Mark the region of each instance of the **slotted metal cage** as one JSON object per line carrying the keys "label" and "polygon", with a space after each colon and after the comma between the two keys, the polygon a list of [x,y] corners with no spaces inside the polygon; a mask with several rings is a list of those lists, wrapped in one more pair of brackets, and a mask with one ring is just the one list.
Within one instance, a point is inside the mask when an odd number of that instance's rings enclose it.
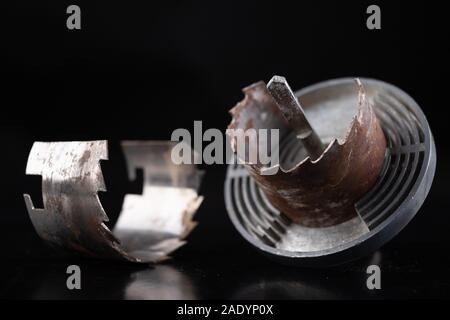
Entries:
{"label": "slotted metal cage", "polygon": [[[225,202],[231,220],[241,235],[254,246],[264,253],[284,263],[307,266],[339,264],[366,255],[375,250],[388,241],[405,227],[418,211],[431,187],[436,165],[436,152],[432,134],[426,119],[418,104],[407,94],[393,85],[373,79],[362,79],[387,140],[387,148],[383,168],[374,187],[354,205],[365,229],[355,236],[355,224],[347,224],[330,229],[312,228],[295,228],[288,218],[271,204],[257,184],[250,176],[243,165],[235,164],[229,166],[225,183]],[[295,93],[300,102],[306,95],[308,103],[303,104],[306,112],[315,108],[326,108],[337,96],[341,104],[354,103],[354,78],[344,78],[318,83]],[[287,133],[280,142],[280,162],[286,167],[291,167],[302,160],[301,144],[296,141],[294,133]],[[281,245],[291,232],[303,233],[303,237],[315,236],[314,241],[326,241],[326,245],[317,250],[306,249],[297,243],[291,244],[288,249]]]}

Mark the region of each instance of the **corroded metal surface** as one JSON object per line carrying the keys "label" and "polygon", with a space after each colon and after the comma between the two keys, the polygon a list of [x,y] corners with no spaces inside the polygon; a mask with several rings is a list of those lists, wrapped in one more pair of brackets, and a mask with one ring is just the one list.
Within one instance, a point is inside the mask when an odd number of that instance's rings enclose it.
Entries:
{"label": "corroded metal surface", "polygon": [[[144,169],[144,195],[127,195],[118,223],[112,233],[105,224],[108,218],[102,207],[98,197],[98,191],[106,191],[99,161],[108,159],[107,141],[90,141],[88,142],[35,142],[30,152],[26,170],[26,174],[42,176],[42,190],[44,209],[35,208],[29,195],[24,195],[26,206],[33,224],[39,236],[52,245],[86,256],[136,262],[157,262],[166,258],[168,254],[183,244],[182,240],[195,225],[191,218],[203,199],[197,195],[197,188],[200,182],[200,175],[193,166],[174,167],[166,155],[171,150],[172,142],[137,142],[132,145],[125,143],[124,148],[131,174],[137,168]],[[195,183],[186,183],[188,177],[196,177]],[[157,181],[165,181],[165,187],[161,186]],[[176,208],[170,205],[177,202]]]}
{"label": "corroded metal surface", "polygon": [[301,105],[284,77],[278,76],[273,76],[267,86],[267,88],[277,104],[287,122],[296,135],[296,138],[300,141],[312,160],[315,160],[321,156],[324,151],[324,146],[320,138],[311,125],[308,120]]}
{"label": "corroded metal surface", "polygon": [[[386,149],[386,141],[376,116],[365,94],[363,86],[358,80],[354,95],[358,97],[356,107],[346,106],[337,111],[326,107],[320,110],[311,110],[312,115],[311,120],[313,127],[315,121],[326,123],[340,122],[351,120],[343,126],[341,123],[335,127],[347,127],[345,132],[332,131],[332,136],[324,134],[326,130],[317,130],[320,137],[328,145],[323,153],[317,160],[311,160],[306,153],[301,154],[296,163],[287,168],[280,164],[278,172],[273,175],[261,175],[262,167],[258,164],[246,164],[248,171],[257,182],[273,205],[289,217],[294,222],[307,227],[326,227],[340,224],[357,216],[354,205],[375,183],[382,168]],[[245,97],[232,111],[233,119],[229,128],[234,129],[243,129],[254,128],[258,129],[279,127],[281,131],[286,132],[286,124],[277,110],[277,106],[262,81],[244,89]],[[270,112],[270,116],[262,117],[261,114]],[[339,103],[338,95],[335,103]],[[236,150],[233,142],[232,147]]]}

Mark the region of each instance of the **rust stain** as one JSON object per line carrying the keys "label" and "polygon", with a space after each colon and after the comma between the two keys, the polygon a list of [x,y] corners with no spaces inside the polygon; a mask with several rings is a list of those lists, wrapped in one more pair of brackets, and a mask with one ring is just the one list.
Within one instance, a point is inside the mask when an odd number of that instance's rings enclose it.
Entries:
{"label": "rust stain", "polygon": [[[288,216],[293,222],[310,227],[322,227],[335,225],[348,220],[356,215],[354,204],[375,184],[383,165],[386,147],[386,139],[371,105],[365,95],[364,88],[359,83],[358,98],[358,110],[351,124],[347,136],[342,144],[336,138],[316,162],[304,161],[289,170],[280,170],[274,175],[260,175],[260,165],[245,165],[250,174],[256,181],[273,205]],[[233,118],[228,128],[236,129],[240,128],[245,129],[250,122],[255,129],[268,129],[269,123],[261,120],[260,114],[264,112],[270,112],[273,119],[281,116],[275,103],[266,88],[264,82],[259,82],[244,89],[245,98],[234,107],[231,111]],[[284,121],[279,118],[277,124],[283,126]]]}

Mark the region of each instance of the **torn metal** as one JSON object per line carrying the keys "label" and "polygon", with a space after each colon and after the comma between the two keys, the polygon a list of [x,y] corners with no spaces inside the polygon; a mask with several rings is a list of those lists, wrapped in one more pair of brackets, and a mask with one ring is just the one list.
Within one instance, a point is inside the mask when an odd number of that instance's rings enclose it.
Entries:
{"label": "torn metal", "polygon": [[272,96],[275,100],[284,117],[293,131],[295,132],[296,138],[300,140],[311,159],[314,160],[318,159],[323,153],[325,148],[320,138],[311,125],[306,117],[305,113],[298,101],[298,100],[284,77],[274,76],[267,85],[267,88]]}
{"label": "torn metal", "polygon": [[[315,97],[306,96],[297,105],[303,105],[306,115],[304,120],[296,122],[303,125],[311,123],[325,147],[323,152],[310,157],[311,151],[319,150],[302,145],[296,137],[302,138],[302,128],[291,127],[294,121],[285,115],[294,109],[279,105],[288,100],[276,96],[272,97],[271,93],[263,82],[256,83],[244,89],[245,98],[230,111],[233,117],[228,129],[267,129],[278,128],[283,139],[280,145],[280,158],[279,171],[258,164],[246,164],[246,168],[261,188],[273,206],[289,217],[293,222],[306,227],[320,228],[338,225],[355,218],[360,220],[353,205],[375,184],[383,165],[386,148],[386,140],[376,116],[366,96],[362,83],[356,79],[355,105],[342,105],[338,94],[334,101],[334,105],[309,106],[309,100],[314,101]],[[274,175],[260,174],[264,170],[273,170]],[[236,152],[234,137],[232,137],[232,149]],[[313,142],[320,147],[315,138]],[[244,164],[246,159],[240,159]]]}
{"label": "torn metal", "polygon": [[170,156],[173,142],[163,141],[123,142],[122,146],[127,160],[129,178],[134,180],[136,169],[142,169],[144,173],[144,185],[142,195],[126,195],[120,216],[112,232],[107,228],[108,217],[104,211],[98,197],[98,192],[106,190],[99,162],[108,159],[107,141],[90,141],[86,142],[35,142],[30,153],[25,174],[42,176],[43,209],[35,208],[29,195],[24,195],[26,206],[33,224],[39,236],[52,245],[85,256],[135,262],[154,263],[162,261],[177,248],[184,244],[184,239],[196,225],[192,218],[204,198],[197,194],[202,174],[194,165],[173,165]]}

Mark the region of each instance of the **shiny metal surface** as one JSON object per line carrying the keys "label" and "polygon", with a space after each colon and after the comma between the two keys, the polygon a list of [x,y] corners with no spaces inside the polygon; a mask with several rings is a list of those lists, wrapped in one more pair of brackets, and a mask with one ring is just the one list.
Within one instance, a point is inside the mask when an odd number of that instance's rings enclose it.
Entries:
{"label": "shiny metal surface", "polygon": [[[299,132],[297,128],[305,125],[305,121],[299,119],[303,117],[297,111],[297,116],[288,118],[296,123],[290,127],[285,123],[278,128],[280,132],[292,129],[290,134],[283,137],[280,144],[280,161],[268,169],[276,174],[263,174],[259,163],[243,165],[257,183],[272,205],[283,213],[295,223],[312,228],[335,226],[357,216],[354,205],[375,183],[382,169],[386,151],[386,140],[382,129],[360,81],[357,79],[352,88],[348,87],[346,92],[335,91],[317,96],[313,105],[302,103],[307,113],[310,108],[316,112],[308,116],[309,122],[339,123],[338,128],[344,130],[334,130],[331,137],[324,136],[322,142],[330,139],[324,152],[316,159],[309,157],[313,148],[308,150],[314,143],[300,144],[298,140]],[[272,128],[286,117],[281,115],[287,113],[292,109],[299,110],[294,97],[288,99],[292,105],[289,110],[274,112],[262,122],[259,118],[270,109],[282,109],[274,100],[266,87],[261,82],[244,89],[245,97],[233,110],[237,109],[230,124],[229,128],[244,129],[252,128],[258,130]],[[312,126],[320,136],[323,125]],[[334,105],[338,97],[342,100],[337,111]],[[238,160],[243,160],[241,155],[237,152]],[[308,128],[300,135],[310,132]],[[293,144],[282,144],[287,140]],[[286,157],[289,161],[286,166]]]}
{"label": "shiny metal surface", "polygon": [[284,77],[274,75],[267,85],[267,88],[279,107],[284,117],[289,124],[292,130],[296,132],[297,137],[301,142],[308,153],[312,160],[316,160],[322,155],[325,150],[325,146],[316,132],[309,122],[301,105]]}
{"label": "shiny metal surface", "polygon": [[192,231],[196,224],[193,220],[193,216],[204,199],[196,193],[200,184],[202,172],[196,169],[194,165],[175,165],[171,160],[171,150],[174,143],[167,141],[123,141],[122,146],[127,163],[130,180],[135,180],[136,169],[142,169],[144,174],[143,195],[126,194],[121,213],[113,231],[114,235],[120,240],[122,245],[129,254],[135,258],[145,261],[155,261],[164,260],[168,254],[184,244],[184,238]]}
{"label": "shiny metal surface", "polygon": [[[230,218],[237,229],[246,240],[270,257],[287,264],[307,266],[319,266],[340,264],[368,254],[391,239],[407,225],[422,205],[431,187],[436,166],[436,152],[432,133],[425,117],[417,103],[407,94],[393,85],[375,79],[361,79],[366,90],[367,98],[371,103],[386,137],[387,147],[384,163],[377,180],[371,189],[355,203],[356,217],[330,227],[316,227],[300,226],[295,224],[279,225],[275,234],[261,220],[279,219],[285,215],[284,211],[275,208],[256,183],[249,172],[241,165],[229,167],[225,187],[225,200]],[[354,93],[354,79],[344,78],[319,83],[300,90],[296,94],[314,128],[325,142],[337,138],[339,142],[348,130],[354,108],[357,104],[358,98]],[[292,133],[285,136],[280,146],[281,153],[280,160],[290,169],[306,156]],[[345,110],[341,115],[342,121],[327,121],[324,112],[331,115],[338,114],[340,109]]]}
{"label": "shiny metal surface", "polygon": [[30,152],[26,174],[42,176],[42,192],[44,208],[35,208],[29,195],[24,195],[26,206],[35,229],[41,238],[52,245],[85,256],[135,262],[153,263],[166,259],[167,255],[183,244],[183,239],[195,226],[192,217],[203,199],[196,194],[201,175],[193,166],[174,166],[170,160],[171,142],[123,142],[123,148],[127,159],[131,179],[133,179],[135,168],[141,168],[144,172],[144,189],[142,195],[126,195],[121,215],[112,233],[107,226],[108,217],[104,211],[98,197],[98,191],[106,191],[99,160],[108,160],[107,141],[88,141],[84,142],[35,142]]}

